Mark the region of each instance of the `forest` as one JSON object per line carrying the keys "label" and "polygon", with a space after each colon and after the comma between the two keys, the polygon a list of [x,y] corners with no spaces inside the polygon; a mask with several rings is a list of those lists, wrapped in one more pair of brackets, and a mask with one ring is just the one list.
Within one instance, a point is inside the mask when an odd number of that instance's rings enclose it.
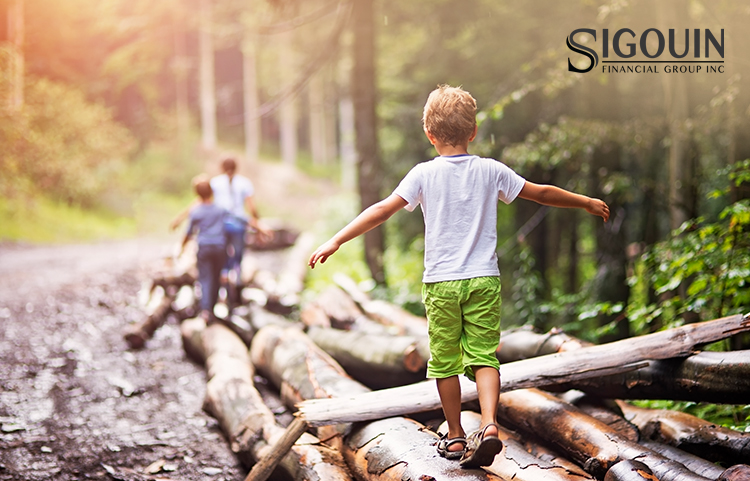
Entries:
{"label": "forest", "polygon": [[[498,224],[504,327],[531,325],[543,332],[555,326],[590,342],[603,342],[750,311],[750,110],[749,5],[741,0],[575,0],[570,2],[486,0],[473,1],[317,0],[99,0],[2,0],[0,16],[0,241],[33,239],[23,225],[51,223],[39,215],[70,216],[70,225],[92,213],[107,220],[106,233],[63,227],[60,236],[40,237],[46,242],[97,236],[144,235],[148,229],[132,220],[151,207],[173,213],[188,196],[189,179],[225,151],[237,152],[244,167],[260,162],[282,163],[337,182],[348,195],[320,201],[321,240],[343,226],[348,217],[389,194],[411,167],[435,156],[419,121],[427,94],[439,84],[461,85],[477,99],[479,130],[469,152],[501,160],[529,181],[558,186],[607,201],[613,214],[606,224],[572,210],[550,209],[523,200],[501,207]],[[331,266],[373,286],[372,296],[392,299],[416,314],[423,314],[419,295],[423,228],[421,215],[402,212]],[[713,347],[718,350],[749,348],[750,339],[745,335]],[[612,67],[615,58],[627,58],[631,69]],[[325,281],[315,272],[310,285]],[[693,62],[680,69],[681,57]]]}

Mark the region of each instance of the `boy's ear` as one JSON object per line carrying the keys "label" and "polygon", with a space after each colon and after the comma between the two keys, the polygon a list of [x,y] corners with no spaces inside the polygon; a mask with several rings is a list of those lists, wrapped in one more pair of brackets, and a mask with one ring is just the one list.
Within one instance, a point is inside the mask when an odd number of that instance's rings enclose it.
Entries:
{"label": "boy's ear", "polygon": [[424,132],[428,139],[432,145],[435,145],[437,139],[432,135],[426,127],[423,127]]}
{"label": "boy's ear", "polygon": [[473,131],[469,139],[469,142],[472,142],[475,138],[477,134],[478,130],[478,126],[479,125],[475,124]]}

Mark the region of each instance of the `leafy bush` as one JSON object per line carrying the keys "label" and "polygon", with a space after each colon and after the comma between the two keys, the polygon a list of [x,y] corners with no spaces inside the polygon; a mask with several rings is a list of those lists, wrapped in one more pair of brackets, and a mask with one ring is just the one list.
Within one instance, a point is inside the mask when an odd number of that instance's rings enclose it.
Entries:
{"label": "leafy bush", "polygon": [[50,199],[66,202],[71,205],[90,206],[97,194],[102,191],[108,165],[114,159],[126,157],[134,145],[132,138],[126,129],[114,122],[108,109],[101,105],[88,102],[81,92],[73,88],[44,79],[28,81],[26,87],[26,103],[20,112],[0,112],[0,142],[3,146],[0,156],[0,168],[4,172],[0,187],[0,191],[4,196],[11,197],[42,193]]}

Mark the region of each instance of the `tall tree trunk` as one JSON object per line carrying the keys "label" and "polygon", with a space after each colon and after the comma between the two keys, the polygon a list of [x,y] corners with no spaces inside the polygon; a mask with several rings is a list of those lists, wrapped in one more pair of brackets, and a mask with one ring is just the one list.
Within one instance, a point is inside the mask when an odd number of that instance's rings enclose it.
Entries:
{"label": "tall tree trunk", "polygon": [[[596,218],[596,251],[598,268],[594,290],[596,302],[606,302],[627,304],[629,297],[629,287],[626,282],[628,262],[626,248],[626,238],[627,212],[625,208],[625,192],[616,190],[607,196],[603,189],[606,179],[599,172],[613,174],[622,172],[621,156],[618,145],[607,142],[594,152],[592,172],[594,176],[595,196],[606,199],[610,208],[611,215],[608,222],[602,223],[600,219]],[[598,316],[598,325],[603,326],[616,321],[615,330],[603,340],[608,341],[625,338],[630,336],[628,318],[617,314],[602,314]]]}
{"label": "tall tree trunk", "polygon": [[347,90],[339,100],[338,108],[339,116],[339,128],[340,136],[339,147],[341,167],[341,185],[347,191],[352,192],[356,189],[357,167],[357,157],[354,140],[355,136],[354,131],[354,109],[352,100]]}
{"label": "tall tree trunk", "polygon": [[[676,229],[694,215],[688,207],[694,203],[690,200],[691,185],[694,174],[691,163],[688,158],[689,142],[685,129],[685,124],[689,114],[689,107],[687,78],[683,75],[663,75],[663,80],[665,108],[669,132],[668,172],[669,178],[669,205],[670,225],[672,229]],[[673,27],[676,33],[675,37],[676,51],[682,51],[682,43],[684,36],[677,34],[687,27],[687,13],[689,9],[687,0],[667,0],[655,3],[660,23],[663,31]]]}
{"label": "tall tree trunk", "polygon": [[6,93],[5,106],[10,112],[18,111],[23,106],[24,100],[24,56],[23,52],[24,36],[24,0],[12,0],[6,2],[7,22],[7,39],[1,43],[6,43],[7,47],[7,59],[0,58],[0,68],[7,71],[8,89]]}
{"label": "tall tree trunk", "polygon": [[177,129],[177,139],[179,146],[180,157],[184,160],[187,156],[187,142],[190,126],[188,99],[187,74],[189,61],[186,55],[185,32],[183,23],[186,19],[183,17],[179,17],[174,20],[174,28],[173,32],[174,40],[174,58],[175,92],[175,113]]}
{"label": "tall tree trunk", "polygon": [[212,33],[212,13],[211,0],[200,0],[199,62],[200,74],[200,103],[202,138],[202,148],[207,151],[212,151],[216,149],[217,141],[216,108],[214,62],[214,53]]}
{"label": "tall tree trunk", "polygon": [[327,149],[327,135],[328,125],[326,124],[325,105],[325,91],[324,70],[319,70],[313,74],[308,84],[309,124],[309,138],[311,155],[313,163],[319,165],[323,165],[328,162],[329,156]]}
{"label": "tall tree trunk", "polygon": [[[296,96],[292,94],[282,101],[280,109],[280,142],[282,162],[287,165],[295,165],[297,160],[298,150],[297,121]],[[279,58],[280,66],[280,70],[284,79],[291,79],[295,70],[293,46],[293,31],[280,33],[280,53]]]}
{"label": "tall tree trunk", "polygon": [[[354,117],[358,163],[358,182],[361,208],[364,209],[379,201],[381,197],[381,187],[382,171],[379,157],[377,137],[375,66],[375,33],[373,0],[354,0],[352,13],[354,29],[354,62],[352,76],[352,92],[354,107]],[[384,242],[384,230],[380,226],[364,234],[365,259],[374,280],[379,284],[385,284],[385,275],[383,262]]]}
{"label": "tall tree trunk", "polygon": [[258,98],[256,44],[258,38],[253,35],[247,33],[242,45],[243,65],[243,91],[244,113],[245,154],[246,162],[253,164],[259,160],[260,145],[261,141],[260,120],[258,113],[259,102]]}

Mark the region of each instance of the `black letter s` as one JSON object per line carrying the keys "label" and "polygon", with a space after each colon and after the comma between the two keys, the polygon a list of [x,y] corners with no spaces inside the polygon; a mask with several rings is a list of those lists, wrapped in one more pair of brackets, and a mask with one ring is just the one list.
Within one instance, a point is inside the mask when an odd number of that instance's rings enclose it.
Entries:
{"label": "black letter s", "polygon": [[578,43],[573,39],[575,35],[580,32],[587,33],[593,36],[593,37],[596,42],[596,31],[592,29],[583,28],[574,30],[566,39],[566,43],[569,49],[585,56],[590,59],[590,65],[585,69],[579,69],[574,66],[568,58],[568,70],[573,72],[582,73],[588,72],[598,65],[598,54],[592,49],[584,46]]}

